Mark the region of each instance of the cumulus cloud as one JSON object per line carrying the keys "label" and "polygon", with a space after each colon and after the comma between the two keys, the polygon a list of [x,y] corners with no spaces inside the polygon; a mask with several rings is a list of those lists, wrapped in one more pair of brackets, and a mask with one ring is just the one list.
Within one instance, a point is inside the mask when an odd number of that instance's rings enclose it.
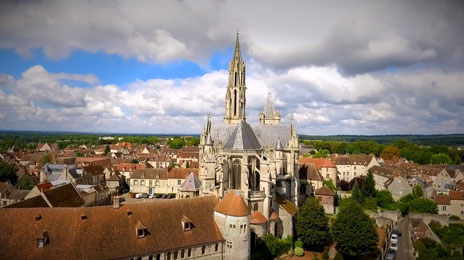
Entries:
{"label": "cumulus cloud", "polygon": [[[285,123],[289,124],[289,118],[293,114],[299,133],[318,134],[441,133],[463,132],[464,94],[459,90],[463,85],[464,71],[412,70],[394,74],[343,76],[334,66],[320,67],[301,67],[280,73],[265,69],[251,61],[247,85],[247,122],[257,122],[257,115],[263,108],[267,92],[272,93]],[[92,76],[51,73],[41,66],[34,66],[23,73],[21,78],[16,80],[10,75],[0,74],[0,124],[7,129],[17,129],[124,132],[163,133],[199,133],[205,122],[206,115],[211,114],[216,122],[223,121],[227,71],[216,71],[194,78],[167,80],[163,79],[137,80],[125,87],[114,85],[94,85],[84,88],[67,85],[62,81],[71,78],[95,82]]]}
{"label": "cumulus cloud", "polygon": [[1,1],[0,6],[0,48],[13,48],[21,55],[27,57],[31,55],[30,49],[43,48],[47,56],[54,59],[66,58],[75,49],[93,52],[104,52],[137,59],[144,62],[164,62],[187,59],[206,65],[211,54],[230,46],[235,31],[240,29],[245,50],[261,64],[283,70],[303,66],[326,66],[334,64],[344,73],[357,74],[397,66],[407,66],[419,63],[448,64],[462,63],[464,55],[464,45],[461,38],[461,32],[464,21],[464,9],[461,1],[376,1],[370,4],[363,1],[342,1],[336,4],[325,1],[295,1],[290,4],[280,1],[236,1],[228,0],[219,2],[211,0],[191,1],[139,1],[135,2],[121,1],[66,1],[46,0],[21,2]]}

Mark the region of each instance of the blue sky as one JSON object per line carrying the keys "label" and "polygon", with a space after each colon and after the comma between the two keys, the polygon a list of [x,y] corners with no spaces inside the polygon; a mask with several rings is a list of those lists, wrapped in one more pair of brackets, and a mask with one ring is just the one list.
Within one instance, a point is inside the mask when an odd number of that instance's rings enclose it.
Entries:
{"label": "blue sky", "polygon": [[0,1],[0,130],[41,130],[149,133],[201,133],[207,115],[211,114],[214,122],[219,123],[223,120],[228,61],[232,56],[236,33],[240,30],[240,46],[247,70],[247,122],[256,122],[268,93],[272,93],[285,125],[293,115],[299,133],[314,135],[351,134],[432,134],[464,132],[464,45],[461,32],[464,25],[462,2],[449,0],[437,2],[432,0],[397,2],[382,0],[370,4],[360,0],[340,1],[335,5],[326,1],[296,1],[289,3],[278,1],[216,1],[210,0],[188,1],[164,1],[110,2],[45,0],[21,2]]}

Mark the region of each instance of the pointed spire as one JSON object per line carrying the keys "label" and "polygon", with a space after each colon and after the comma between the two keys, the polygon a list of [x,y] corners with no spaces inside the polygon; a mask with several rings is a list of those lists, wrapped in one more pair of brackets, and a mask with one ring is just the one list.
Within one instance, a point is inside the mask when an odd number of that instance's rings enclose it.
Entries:
{"label": "pointed spire", "polygon": [[272,118],[274,117],[275,109],[274,105],[274,101],[272,97],[272,94],[269,92],[267,97],[264,109],[264,114],[266,117],[267,118]]}
{"label": "pointed spire", "polygon": [[211,137],[211,134],[208,134],[205,145],[208,146],[213,146],[213,141]]}
{"label": "pointed spire", "polygon": [[236,41],[234,53],[234,60],[241,60],[240,44],[239,43],[239,34],[237,31]]}

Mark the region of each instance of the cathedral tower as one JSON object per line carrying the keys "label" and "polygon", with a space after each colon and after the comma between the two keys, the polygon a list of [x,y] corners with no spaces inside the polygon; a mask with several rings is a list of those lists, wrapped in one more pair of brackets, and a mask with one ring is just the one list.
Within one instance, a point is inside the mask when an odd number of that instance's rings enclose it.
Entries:
{"label": "cathedral tower", "polygon": [[241,57],[239,42],[239,36],[237,32],[237,34],[237,35],[233,59],[229,63],[229,72],[228,83],[225,102],[226,108],[224,120],[225,120],[225,124],[236,124],[245,119],[246,92],[245,79],[245,64]]}

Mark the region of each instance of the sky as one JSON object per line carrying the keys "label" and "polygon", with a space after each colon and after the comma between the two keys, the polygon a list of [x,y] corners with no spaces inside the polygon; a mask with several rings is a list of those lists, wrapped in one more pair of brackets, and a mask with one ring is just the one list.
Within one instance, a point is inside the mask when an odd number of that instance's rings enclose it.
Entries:
{"label": "sky", "polygon": [[263,108],[268,93],[272,93],[277,108],[282,113],[282,124],[289,124],[292,115],[299,134],[320,135],[444,134],[464,132],[464,1],[411,0],[407,1],[243,1],[231,0],[161,1],[91,1],[44,0],[40,1],[0,1],[0,130],[23,130],[140,133],[201,133],[209,113],[215,123],[221,123],[224,117],[228,62],[232,58],[236,35],[239,31],[242,56],[245,60],[247,73],[247,122],[254,124]]}

